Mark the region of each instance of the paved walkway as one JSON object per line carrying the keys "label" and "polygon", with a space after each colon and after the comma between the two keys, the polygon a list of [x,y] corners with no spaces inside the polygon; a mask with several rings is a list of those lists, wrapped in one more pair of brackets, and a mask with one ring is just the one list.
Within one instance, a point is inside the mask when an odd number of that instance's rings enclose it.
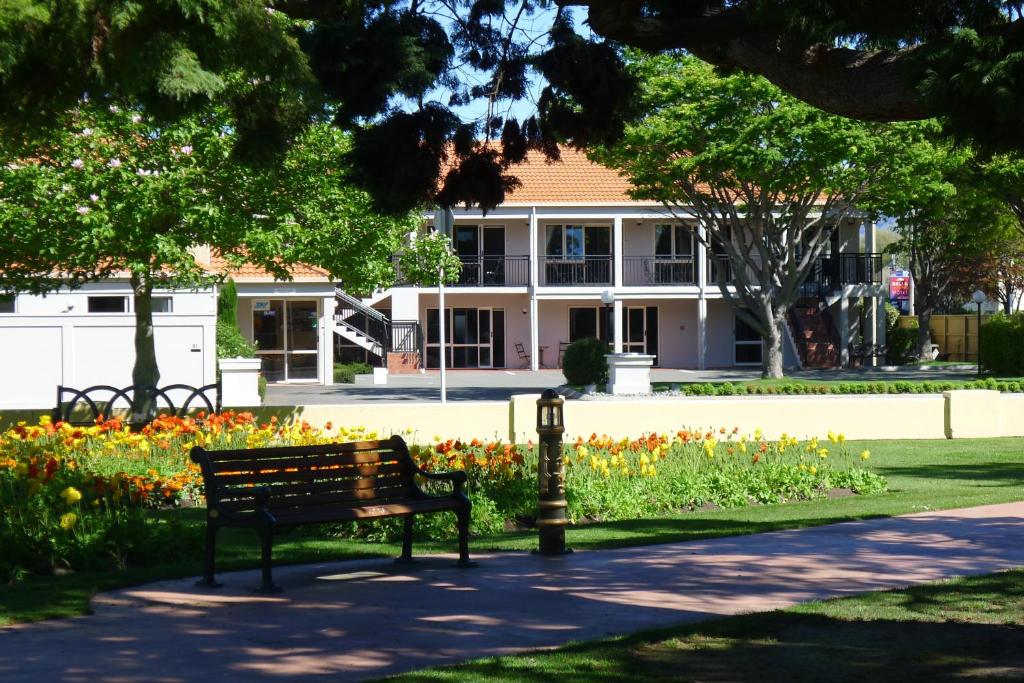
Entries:
{"label": "paved walkway", "polygon": [[748,536],[618,550],[580,552],[560,558],[543,558],[524,553],[481,555],[478,569],[458,571],[447,558],[429,558],[410,570],[382,560],[293,567],[277,572],[285,593],[268,598],[246,590],[258,582],[255,571],[224,575],[225,589],[204,593],[187,580],[164,582],[98,596],[94,616],[0,630],[0,681],[327,681],[352,680],[445,663],[727,615],[782,607],[803,601],[1024,566],[1024,502]]}
{"label": "paved walkway", "polygon": [[[323,385],[315,384],[275,384],[268,387],[266,405],[275,406],[343,404],[375,402],[439,401],[440,379],[438,370],[423,373],[391,374],[386,385],[373,385],[367,376],[358,376],[356,384]],[[515,394],[539,393],[545,389],[558,387],[566,381],[560,369],[545,369],[534,372],[527,370],[451,370],[447,372],[448,401],[506,401]],[[974,372],[943,368],[924,369],[909,366],[891,369],[875,368],[787,371],[787,377],[812,380],[874,381],[911,379],[922,380],[974,379]],[[654,368],[651,373],[652,381],[685,383],[722,382],[743,382],[760,378],[760,369],[729,369],[687,370]]]}

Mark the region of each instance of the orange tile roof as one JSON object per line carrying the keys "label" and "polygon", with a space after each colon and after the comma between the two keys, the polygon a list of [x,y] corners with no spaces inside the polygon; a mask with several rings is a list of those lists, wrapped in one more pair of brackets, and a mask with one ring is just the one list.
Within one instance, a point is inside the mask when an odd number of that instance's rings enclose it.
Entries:
{"label": "orange tile roof", "polygon": [[530,151],[525,161],[510,168],[508,173],[517,177],[522,185],[506,196],[505,203],[521,204],[532,203],[586,204],[591,203],[635,203],[628,193],[632,186],[628,180],[617,172],[588,159],[584,151],[562,146],[560,161],[549,161],[541,151]]}
{"label": "orange tile roof", "polygon": [[[249,263],[245,263],[237,267],[231,265],[221,256],[215,253],[210,256],[209,270],[218,273],[228,273],[237,281],[275,281],[274,276],[263,268]],[[305,264],[296,264],[288,268],[294,280],[308,280],[323,281],[332,279],[327,271],[317,267]]]}

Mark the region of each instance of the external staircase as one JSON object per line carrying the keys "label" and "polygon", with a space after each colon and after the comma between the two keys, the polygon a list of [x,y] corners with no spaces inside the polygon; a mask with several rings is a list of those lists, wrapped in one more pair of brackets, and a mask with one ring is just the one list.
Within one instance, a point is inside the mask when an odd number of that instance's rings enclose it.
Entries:
{"label": "external staircase", "polygon": [[373,308],[373,304],[389,296],[386,291],[380,291],[365,299],[360,299],[349,294],[340,288],[336,288],[335,333],[347,341],[365,350],[378,357],[384,366],[388,352],[415,353],[421,352],[422,342],[422,330],[418,321],[395,321]]}
{"label": "external staircase", "polygon": [[832,368],[840,366],[841,358],[838,332],[830,312],[830,302],[827,289],[815,283],[809,283],[804,286],[802,295],[788,311],[787,318],[790,333],[798,351],[802,368]]}

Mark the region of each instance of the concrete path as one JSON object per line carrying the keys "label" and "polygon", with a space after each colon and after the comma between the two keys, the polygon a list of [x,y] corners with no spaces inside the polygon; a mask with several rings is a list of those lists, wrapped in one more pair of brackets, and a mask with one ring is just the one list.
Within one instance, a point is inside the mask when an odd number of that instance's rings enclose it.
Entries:
{"label": "concrete path", "polygon": [[766,610],[815,599],[1024,566],[1024,502],[748,536],[618,550],[580,552],[560,558],[543,558],[524,553],[481,554],[479,568],[459,571],[445,558],[428,558],[411,570],[378,560],[284,568],[276,574],[286,592],[268,598],[246,590],[258,582],[254,571],[222,575],[225,587],[217,591],[199,591],[190,580],[169,581],[100,595],[94,616],[0,629],[0,681],[328,681],[351,680],[457,661],[744,612]]}
{"label": "concrete path", "polygon": [[[386,385],[374,385],[359,375],[356,384],[321,385],[317,384],[273,384],[268,387],[265,404],[271,406],[344,404],[379,402],[434,402],[439,400],[440,378],[438,370],[423,373],[391,374]],[[536,393],[561,385],[566,381],[560,369],[545,369],[534,372],[527,370],[451,370],[447,373],[448,401],[506,401],[515,394]],[[799,379],[856,381],[937,380],[974,379],[974,370],[928,369],[908,366],[897,368],[872,368],[787,371],[787,376]],[[652,381],[683,383],[724,382],[745,382],[760,378],[760,369],[729,369],[687,370],[654,368],[651,373]]]}

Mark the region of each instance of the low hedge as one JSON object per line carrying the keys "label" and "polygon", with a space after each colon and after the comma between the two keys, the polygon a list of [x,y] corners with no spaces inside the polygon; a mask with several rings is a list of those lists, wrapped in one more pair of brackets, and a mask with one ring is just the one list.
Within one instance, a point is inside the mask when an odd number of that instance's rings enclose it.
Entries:
{"label": "low hedge", "polygon": [[358,374],[368,374],[373,372],[372,366],[366,363],[356,362],[347,364],[337,363],[334,364],[334,382],[341,384],[351,384],[355,382],[355,376]]}
{"label": "low hedge", "polygon": [[867,382],[843,382],[828,384],[809,384],[799,383],[772,385],[733,383],[715,384],[680,384],[679,393],[689,396],[780,395],[819,395],[896,394],[925,394],[964,389],[985,389],[1011,393],[1024,392],[1024,382],[1013,380],[998,380],[991,377],[974,381],[889,381]]}
{"label": "low hedge", "polygon": [[1011,315],[999,314],[994,315],[980,328],[980,340],[981,360],[983,368],[996,374],[1012,376],[1024,375],[1024,313],[1018,312]]}

